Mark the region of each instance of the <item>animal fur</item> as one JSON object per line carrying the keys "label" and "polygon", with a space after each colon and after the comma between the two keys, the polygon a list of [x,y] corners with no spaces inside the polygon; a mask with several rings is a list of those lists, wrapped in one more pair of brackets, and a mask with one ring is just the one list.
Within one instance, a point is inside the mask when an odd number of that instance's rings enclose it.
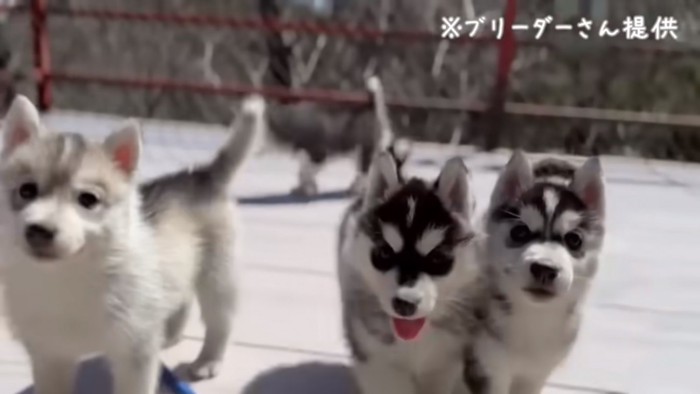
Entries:
{"label": "animal fur", "polygon": [[86,356],[103,353],[111,363],[115,394],[155,394],[159,371],[158,352],[163,346],[175,343],[184,325],[194,295],[198,298],[206,331],[204,344],[197,358],[187,369],[193,379],[212,377],[216,374],[224,356],[234,309],[234,284],[231,272],[236,234],[228,187],[247,154],[260,127],[264,104],[259,98],[245,102],[243,115],[234,126],[235,132],[213,161],[194,169],[161,177],[138,187],[134,180],[141,149],[139,125],[132,121],[111,135],[101,144],[90,142],[77,134],[50,133],[41,125],[37,111],[28,99],[20,96],[13,103],[4,127],[4,146],[0,160],[0,248],[3,252],[3,287],[10,324],[29,354],[37,394],[71,394],[77,361]]}
{"label": "animal fur", "polygon": [[373,98],[374,116],[364,108],[357,109],[349,113],[324,107],[314,103],[270,103],[266,116],[266,131],[267,146],[280,148],[300,154],[299,180],[292,192],[299,195],[312,196],[318,193],[317,175],[327,161],[331,158],[349,154],[356,155],[357,165],[357,173],[349,189],[357,195],[362,192],[371,161],[379,151],[388,150],[394,157],[400,167],[407,158],[410,145],[405,139],[396,139],[391,127],[381,82],[377,77],[370,77],[367,82],[367,88]]}
{"label": "animal fur", "polygon": [[496,184],[486,218],[486,234],[483,258],[488,274],[487,301],[477,313],[481,328],[475,342],[465,352],[464,381],[472,394],[539,394],[552,372],[564,359],[574,345],[579,329],[585,295],[596,272],[604,236],[605,203],[603,178],[599,159],[591,158],[579,169],[562,160],[546,159],[532,167],[521,151],[513,155]]}
{"label": "animal fur", "polygon": [[347,210],[340,228],[338,269],[342,298],[345,333],[353,356],[355,374],[363,394],[449,394],[459,379],[462,347],[467,342],[474,323],[471,314],[473,298],[478,292],[478,270],[472,248],[474,234],[471,224],[473,205],[467,170],[460,159],[452,159],[444,167],[434,184],[413,178],[405,182],[400,178],[393,157],[386,152],[379,155],[370,169],[366,193]]}

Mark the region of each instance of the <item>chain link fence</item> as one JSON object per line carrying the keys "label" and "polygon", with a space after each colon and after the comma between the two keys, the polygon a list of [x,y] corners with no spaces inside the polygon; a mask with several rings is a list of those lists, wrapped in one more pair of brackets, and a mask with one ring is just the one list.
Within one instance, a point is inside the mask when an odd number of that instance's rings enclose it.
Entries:
{"label": "chain link fence", "polygon": [[[429,109],[420,105],[398,106],[391,111],[397,133],[419,140],[446,142],[456,137],[463,143],[482,145],[489,136],[500,146],[581,154],[606,153],[659,158],[700,161],[700,129],[666,122],[602,121],[580,118],[512,113],[506,104],[499,135],[493,136],[485,110],[493,99],[500,44],[488,24],[474,38],[460,41],[439,40],[441,17],[448,16],[492,21],[501,17],[507,1],[479,0],[233,0],[123,0],[118,4],[108,0],[51,0],[49,30],[52,69],[78,74],[174,81],[211,87],[235,86],[273,86],[296,91],[364,92],[364,79],[373,73],[380,76],[390,99],[401,100],[428,98],[453,103],[443,109]],[[700,69],[696,64],[700,54],[696,48],[700,4],[690,1],[661,2],[652,0],[518,0],[516,23],[531,24],[538,18],[552,16],[556,23],[576,23],[584,16],[594,21],[594,33],[604,19],[619,25],[626,16],[641,15],[651,21],[662,15],[677,17],[679,23],[678,40],[630,42],[621,38],[581,39],[576,32],[549,30],[536,40],[534,30],[516,32],[519,44],[509,77],[508,102],[553,106],[586,107],[654,113],[694,114],[699,102]],[[152,86],[148,89],[127,89],[102,83],[73,83],[56,78],[53,93],[55,107],[135,116],[228,123],[232,118],[236,97]],[[31,95],[32,44],[27,13],[11,12],[2,26],[11,55],[7,63],[19,91]],[[103,18],[85,11],[133,12],[160,18]],[[178,21],[177,15],[203,16],[198,23]],[[234,18],[243,22],[235,26],[215,18]],[[323,104],[350,111],[348,104]],[[471,111],[459,110],[454,103],[461,103]]]}
{"label": "chain link fence", "polygon": [[[548,29],[540,39],[548,45],[521,45],[512,69],[509,101],[513,102],[633,111],[654,114],[696,114],[700,105],[700,52],[697,47],[700,4],[692,1],[674,1],[670,2],[627,0],[595,0],[576,2],[524,0],[519,2],[518,21],[531,22],[545,15],[552,15],[555,21],[575,25],[571,32]],[[556,150],[582,154],[605,153],[669,159],[700,161],[700,129],[656,122],[606,122],[578,119],[558,120],[511,116],[507,145],[521,144],[539,150]],[[652,30],[659,17],[672,17],[678,21],[677,41],[668,36],[663,40],[657,40]],[[624,19],[643,17],[648,40],[629,40],[624,31]],[[576,27],[583,16],[593,23],[587,39],[582,38]],[[600,37],[600,30],[605,22],[611,33],[617,30],[617,36]],[[518,32],[522,39],[534,38],[534,31]]]}

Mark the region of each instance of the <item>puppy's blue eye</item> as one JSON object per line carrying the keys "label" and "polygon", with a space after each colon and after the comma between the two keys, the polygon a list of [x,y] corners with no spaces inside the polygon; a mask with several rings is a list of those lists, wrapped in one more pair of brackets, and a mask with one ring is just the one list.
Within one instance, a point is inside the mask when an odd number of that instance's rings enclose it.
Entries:
{"label": "puppy's blue eye", "polygon": [[388,271],[392,269],[394,265],[393,259],[394,255],[394,250],[388,245],[384,244],[374,248],[371,253],[371,261],[374,267],[378,270],[383,272]]}
{"label": "puppy's blue eye", "polygon": [[18,193],[21,198],[27,201],[31,201],[37,197],[39,192],[37,183],[32,182],[28,182],[21,185],[18,190]]}
{"label": "puppy's blue eye", "polygon": [[91,209],[95,207],[100,202],[98,197],[94,194],[89,192],[81,192],[78,196],[78,203],[82,206],[87,209]]}
{"label": "puppy's blue eye", "polygon": [[518,224],[511,228],[510,235],[511,240],[516,244],[524,244],[530,241],[532,237],[532,233],[527,225],[522,224]]}

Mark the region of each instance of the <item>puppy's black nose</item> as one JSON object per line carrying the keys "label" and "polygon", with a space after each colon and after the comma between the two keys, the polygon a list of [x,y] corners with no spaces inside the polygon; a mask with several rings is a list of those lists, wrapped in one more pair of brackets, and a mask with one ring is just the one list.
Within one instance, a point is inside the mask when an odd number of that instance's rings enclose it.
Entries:
{"label": "puppy's black nose", "polygon": [[56,230],[48,227],[44,225],[33,224],[28,226],[25,231],[25,236],[29,244],[34,247],[44,247],[50,245],[54,238],[56,234]]}
{"label": "puppy's black nose", "polygon": [[409,317],[415,314],[417,309],[417,305],[413,303],[395,297],[392,301],[392,306],[397,314],[403,317]]}
{"label": "puppy's black nose", "polygon": [[536,282],[542,285],[551,285],[557,277],[559,272],[559,269],[551,266],[538,263],[532,263],[530,266],[530,271],[532,275]]}

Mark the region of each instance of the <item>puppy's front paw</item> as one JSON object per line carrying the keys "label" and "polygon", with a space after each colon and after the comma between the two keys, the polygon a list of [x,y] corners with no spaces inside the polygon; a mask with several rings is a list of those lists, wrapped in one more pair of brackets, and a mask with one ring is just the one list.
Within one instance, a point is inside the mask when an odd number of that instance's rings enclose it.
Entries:
{"label": "puppy's front paw", "polygon": [[208,361],[195,361],[191,363],[179,365],[176,370],[176,374],[185,380],[192,381],[197,381],[211,379],[218,375],[221,367],[221,361],[215,360]]}
{"label": "puppy's front paw", "polygon": [[162,349],[169,349],[179,344],[182,340],[182,335],[177,335],[175,336],[169,337],[164,340],[163,344]]}
{"label": "puppy's front paw", "polygon": [[305,183],[297,186],[291,190],[292,195],[303,197],[312,197],[318,194],[318,186],[314,183]]}
{"label": "puppy's front paw", "polygon": [[353,195],[358,196],[363,194],[366,188],[366,178],[363,176],[358,175],[349,187],[349,192]]}

